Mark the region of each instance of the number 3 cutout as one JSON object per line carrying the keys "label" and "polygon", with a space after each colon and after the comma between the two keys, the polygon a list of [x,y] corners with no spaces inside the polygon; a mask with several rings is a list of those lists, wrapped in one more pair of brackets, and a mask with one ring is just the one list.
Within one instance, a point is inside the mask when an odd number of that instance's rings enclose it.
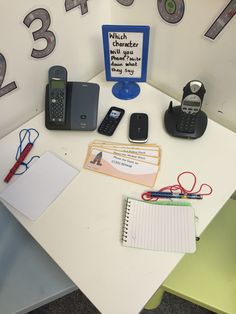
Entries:
{"label": "number 3 cutout", "polygon": [[47,10],[42,8],[40,8],[32,11],[26,16],[23,22],[28,28],[30,27],[31,23],[37,19],[41,20],[42,24],[42,27],[38,30],[33,32],[33,37],[35,41],[42,38],[46,40],[47,42],[47,46],[42,50],[33,49],[31,55],[32,57],[37,58],[43,58],[47,56],[54,50],[56,43],[56,38],[53,32],[49,31],[48,29],[51,23],[51,19],[49,14]]}
{"label": "number 3 cutout", "polygon": [[12,91],[17,88],[15,81],[12,82],[3,87],[2,86],[5,77],[6,71],[6,61],[3,55],[0,52],[0,97],[1,97],[6,94]]}

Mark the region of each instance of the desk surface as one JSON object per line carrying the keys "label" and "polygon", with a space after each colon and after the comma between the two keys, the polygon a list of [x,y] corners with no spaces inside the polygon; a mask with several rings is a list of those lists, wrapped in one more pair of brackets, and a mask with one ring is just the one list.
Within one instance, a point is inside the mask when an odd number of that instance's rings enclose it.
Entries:
{"label": "desk surface", "polygon": [[[13,163],[18,141],[18,131],[24,127],[34,127],[40,132],[40,136],[33,149],[33,154],[40,155],[47,151],[52,151],[82,171],[77,177],[36,222],[32,222],[12,208],[8,208],[13,214],[72,280],[87,296],[103,314],[118,313],[137,314],[181,259],[184,254],[174,253],[167,253],[122,247],[121,239],[123,218],[123,204],[126,196],[139,197],[146,187],[86,170],[82,168],[86,156],[88,144],[95,139],[109,140],[128,144],[128,125],[129,117],[132,112],[146,112],[149,116],[150,129],[148,143],[157,143],[161,148],[162,154],[161,165],[155,187],[157,188],[176,183],[176,176],[183,171],[193,171],[197,176],[197,186],[204,182],[213,186],[213,194],[200,201],[191,202],[199,219],[197,230],[199,234],[204,230],[234,191],[236,184],[236,134],[210,120],[206,132],[201,139],[193,140],[187,140],[170,137],[164,130],[163,121],[163,116],[171,98],[145,83],[141,84],[141,93],[135,100],[123,101],[115,98],[111,92],[112,82],[106,82],[103,73],[91,80],[100,84],[100,93],[98,125],[111,105],[124,108],[126,113],[113,137],[108,138],[99,134],[95,131],[91,132],[65,131],[49,131],[44,126],[44,113],[40,114],[16,130],[0,140],[1,160],[0,187],[2,191],[6,185],[3,179]],[[12,179],[17,181],[17,176]]]}

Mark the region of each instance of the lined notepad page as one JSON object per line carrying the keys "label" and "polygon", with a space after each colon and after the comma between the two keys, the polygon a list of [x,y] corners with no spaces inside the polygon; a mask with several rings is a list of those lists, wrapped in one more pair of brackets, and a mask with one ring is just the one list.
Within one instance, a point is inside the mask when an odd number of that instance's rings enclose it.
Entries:
{"label": "lined notepad page", "polygon": [[130,247],[172,252],[194,252],[196,248],[195,217],[193,208],[190,206],[181,206],[159,205],[145,202],[133,199],[127,199],[125,219],[123,238],[123,244]]}

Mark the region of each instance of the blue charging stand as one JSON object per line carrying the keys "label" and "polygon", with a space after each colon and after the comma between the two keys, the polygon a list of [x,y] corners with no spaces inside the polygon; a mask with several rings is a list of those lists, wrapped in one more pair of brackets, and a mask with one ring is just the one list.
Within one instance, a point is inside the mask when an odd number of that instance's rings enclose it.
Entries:
{"label": "blue charging stand", "polygon": [[138,96],[140,92],[140,88],[138,84],[136,82],[127,80],[125,80],[123,81],[118,82],[113,86],[112,91],[113,95],[118,98],[124,100],[129,100],[134,98]]}

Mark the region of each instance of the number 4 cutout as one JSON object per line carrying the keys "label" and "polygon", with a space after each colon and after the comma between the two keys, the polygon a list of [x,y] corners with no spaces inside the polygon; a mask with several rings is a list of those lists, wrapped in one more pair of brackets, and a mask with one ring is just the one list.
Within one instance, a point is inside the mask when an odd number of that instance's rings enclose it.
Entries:
{"label": "number 4 cutout", "polygon": [[3,55],[0,52],[0,97],[1,97],[6,94],[17,88],[15,81],[12,82],[8,84],[3,87],[2,86],[5,77],[6,71],[6,61]]}
{"label": "number 4 cutout", "polygon": [[66,0],[65,3],[65,7],[66,11],[68,11],[76,7],[80,6],[81,12],[82,16],[83,15],[88,12],[88,8],[87,1],[89,0]]}

